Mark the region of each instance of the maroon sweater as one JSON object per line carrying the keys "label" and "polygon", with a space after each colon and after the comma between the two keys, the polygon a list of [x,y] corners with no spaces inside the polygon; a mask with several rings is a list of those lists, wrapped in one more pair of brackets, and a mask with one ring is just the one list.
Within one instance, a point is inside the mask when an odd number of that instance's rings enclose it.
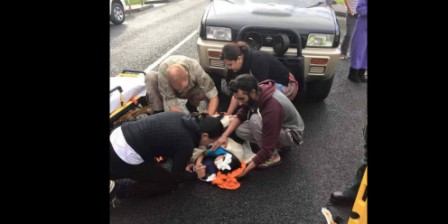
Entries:
{"label": "maroon sweater", "polygon": [[[257,166],[262,163],[269,159],[272,155],[274,151],[277,144],[282,126],[283,120],[283,112],[284,108],[280,102],[284,98],[289,101],[281,92],[276,89],[275,81],[270,80],[266,80],[258,84],[261,90],[257,104],[261,114],[262,118],[262,137],[260,145],[260,150],[252,160]],[[241,107],[237,114],[238,119],[242,122],[247,120],[248,107]],[[273,97],[274,91],[278,91],[282,97]]]}

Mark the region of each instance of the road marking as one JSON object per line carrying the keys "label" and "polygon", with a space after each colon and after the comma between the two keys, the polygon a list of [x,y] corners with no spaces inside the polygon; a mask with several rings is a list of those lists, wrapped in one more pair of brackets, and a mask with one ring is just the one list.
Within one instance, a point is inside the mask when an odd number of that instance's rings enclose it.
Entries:
{"label": "road marking", "polygon": [[176,50],[179,48],[186,42],[194,36],[197,32],[197,30],[194,30],[191,34],[184,39],[171,49],[156,61],[147,67],[144,71],[147,74],[156,67],[164,60],[169,56]]}

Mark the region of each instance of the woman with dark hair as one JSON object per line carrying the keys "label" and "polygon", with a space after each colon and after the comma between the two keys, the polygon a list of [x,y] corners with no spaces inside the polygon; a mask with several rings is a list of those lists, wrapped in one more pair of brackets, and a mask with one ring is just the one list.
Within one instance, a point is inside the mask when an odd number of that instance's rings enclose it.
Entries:
{"label": "woman with dark hair", "polygon": [[[192,180],[196,179],[196,175],[186,172],[185,168],[190,158],[195,147],[206,146],[212,143],[223,133],[224,129],[219,117],[215,118],[206,114],[187,114],[179,112],[164,112],[155,114],[133,122],[127,123],[115,129],[110,136],[110,180],[125,179],[131,179],[138,182],[129,186],[121,185],[116,182],[111,194],[112,205],[114,206],[115,197],[121,198],[126,197],[141,197],[148,196],[160,193],[167,193],[174,190],[178,182],[186,180]],[[172,162],[171,172],[160,166],[154,158],[161,156],[165,158],[170,158]]]}
{"label": "woman with dark hair", "polygon": [[[228,68],[228,72],[226,78],[226,82],[228,83],[240,74],[250,74],[256,78],[260,82],[269,79],[275,81],[277,88],[287,96],[292,101],[296,97],[298,90],[298,83],[294,77],[284,65],[272,55],[262,51],[250,50],[246,42],[238,41],[240,42],[227,44],[223,47],[221,57],[225,64]],[[230,105],[227,111],[228,114],[232,114],[235,110],[237,106],[237,101],[232,97]],[[223,91],[228,93],[230,97],[231,95],[230,91]],[[226,88],[223,84],[221,88]]]}

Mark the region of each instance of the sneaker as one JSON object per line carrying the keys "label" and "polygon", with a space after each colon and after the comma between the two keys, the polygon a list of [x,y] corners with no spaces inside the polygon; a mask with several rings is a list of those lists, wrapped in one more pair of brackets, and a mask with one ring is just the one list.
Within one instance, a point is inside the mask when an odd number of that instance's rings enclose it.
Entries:
{"label": "sneaker", "polygon": [[117,194],[118,189],[120,186],[120,184],[113,181],[110,181],[110,195],[109,199],[110,205],[114,208],[116,208],[120,206],[121,201],[119,199],[116,194]]}
{"label": "sneaker", "polygon": [[112,197],[114,198],[110,198],[110,204],[113,208],[117,208],[120,207],[121,203],[120,199],[116,196]]}
{"label": "sneaker", "polygon": [[346,60],[350,58],[351,57],[349,53],[346,55],[342,54],[341,53],[339,57],[340,59],[341,60]]}

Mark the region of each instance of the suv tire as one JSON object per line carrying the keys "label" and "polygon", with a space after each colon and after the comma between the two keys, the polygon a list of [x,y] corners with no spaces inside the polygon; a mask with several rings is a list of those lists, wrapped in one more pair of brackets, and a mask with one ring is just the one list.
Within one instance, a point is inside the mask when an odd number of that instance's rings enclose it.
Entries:
{"label": "suv tire", "polygon": [[329,95],[335,75],[334,74],[331,78],[321,81],[311,81],[307,83],[306,82],[306,86],[307,98],[308,98],[314,101],[321,101],[323,100]]}

